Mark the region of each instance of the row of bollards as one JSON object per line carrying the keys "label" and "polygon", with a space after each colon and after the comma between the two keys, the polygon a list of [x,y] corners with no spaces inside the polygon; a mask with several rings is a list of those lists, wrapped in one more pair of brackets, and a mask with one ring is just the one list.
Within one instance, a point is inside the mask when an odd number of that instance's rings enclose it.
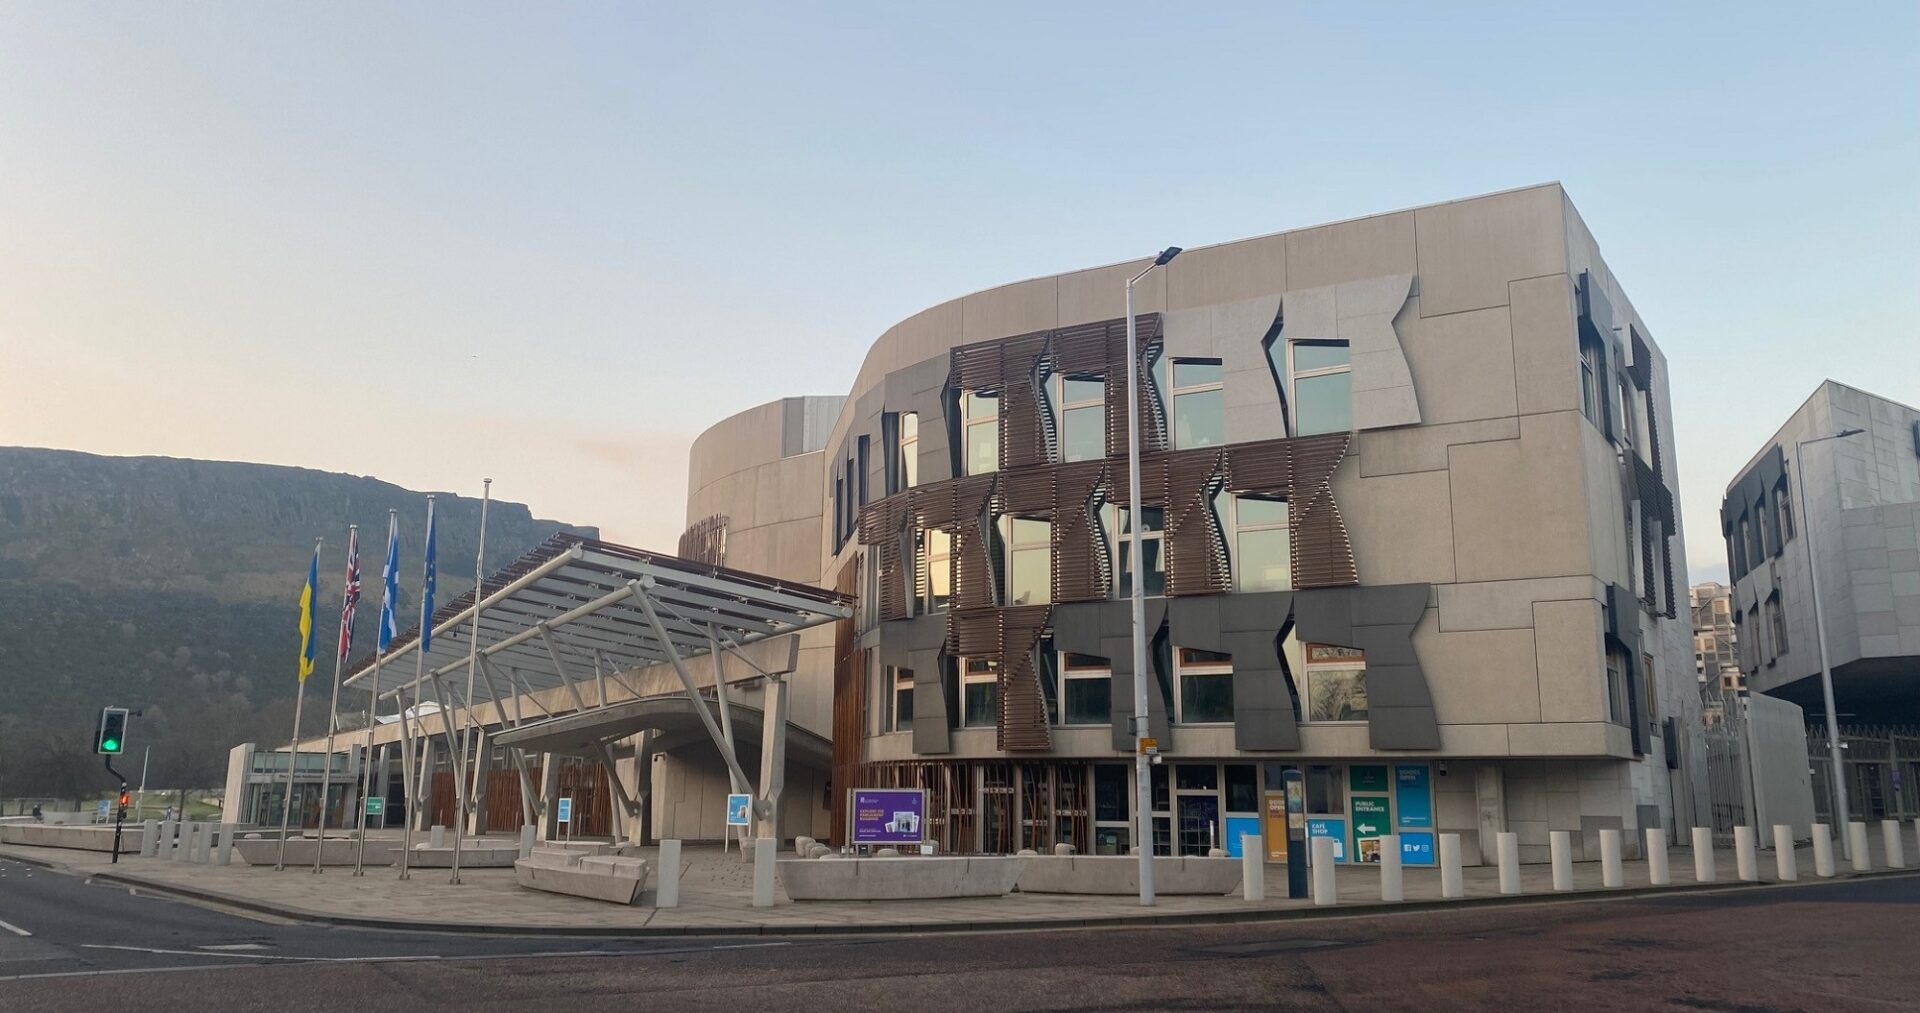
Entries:
{"label": "row of bollards", "polygon": [[143,822],[140,849],[140,856],[197,864],[230,864],[234,825],[229,823],[189,822],[150,819]]}
{"label": "row of bollards", "polygon": [[[1337,904],[1336,841],[1328,836],[1309,839],[1310,896],[1317,907]],[[1383,835],[1379,840],[1380,900],[1397,903],[1405,898],[1399,835]],[[1465,896],[1460,834],[1440,834],[1437,839],[1442,898],[1452,899]],[[1522,894],[1518,833],[1501,831],[1496,837],[1499,894]],[[1603,888],[1618,889],[1625,885],[1622,829],[1602,829],[1598,831]],[[1572,833],[1554,830],[1549,836],[1552,889],[1556,892],[1574,891]],[[1648,883],[1653,886],[1672,885],[1666,830],[1648,827],[1644,833]],[[1248,900],[1264,900],[1264,860],[1257,835],[1243,838],[1243,896]],[[1690,831],[1696,883],[1713,883],[1718,878],[1712,829],[1697,826]],[[1736,876],[1742,882],[1760,882],[1755,827],[1737,826],[1734,833]],[[1790,883],[1799,879],[1794,828],[1778,824],[1772,828],[1777,880]],[[1831,827],[1818,823],[1811,825],[1815,875],[1828,879],[1836,874]],[[1886,865],[1891,869],[1905,869],[1902,822],[1884,819],[1881,824]],[[1847,824],[1853,871],[1871,872],[1867,823],[1857,821]],[[1920,840],[1920,819],[1914,819],[1916,838]]]}

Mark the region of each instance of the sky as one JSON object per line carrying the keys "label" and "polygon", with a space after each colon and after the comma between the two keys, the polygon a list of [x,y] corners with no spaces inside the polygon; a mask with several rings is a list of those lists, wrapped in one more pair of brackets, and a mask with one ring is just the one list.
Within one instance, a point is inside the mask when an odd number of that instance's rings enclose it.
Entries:
{"label": "sky", "polygon": [[783,395],[845,393],[869,344],[892,323],[953,296],[1008,281],[1551,180],[1562,182],[1669,360],[1689,565],[1696,579],[1725,575],[1718,498],[1739,467],[1825,376],[1914,405],[1920,397],[1920,13],[1914,4],[1219,4],[320,4],[0,2],[0,444],[253,461],[370,475],[416,489],[495,494],[620,541],[671,550],[683,525],[687,444],[719,418]]}

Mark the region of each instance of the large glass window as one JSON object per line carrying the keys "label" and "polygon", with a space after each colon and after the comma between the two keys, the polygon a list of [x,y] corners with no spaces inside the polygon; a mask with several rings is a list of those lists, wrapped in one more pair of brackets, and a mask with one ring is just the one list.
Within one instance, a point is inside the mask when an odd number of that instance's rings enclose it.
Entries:
{"label": "large glass window", "polygon": [[1172,449],[1184,449],[1225,444],[1223,375],[1221,361],[1216,359],[1175,359],[1171,368]]}
{"label": "large glass window", "polygon": [[968,391],[962,397],[962,409],[964,460],[966,473],[970,475],[988,474],[998,470],[999,444],[999,394],[990,392]]}
{"label": "large glass window", "polygon": [[963,725],[967,727],[994,727],[997,723],[998,693],[998,661],[986,658],[962,658],[960,664],[963,711]]}
{"label": "large glass window", "polygon": [[[1131,595],[1133,580],[1131,528],[1128,509],[1110,504],[1103,509],[1103,520],[1113,551],[1110,557],[1119,561],[1115,569],[1115,597],[1125,598]],[[1160,507],[1143,507],[1142,554],[1145,563],[1144,569],[1143,594],[1147,596],[1159,596],[1164,594],[1165,581],[1161,550],[1164,533],[1164,509]]]}
{"label": "large glass window", "polygon": [[1602,418],[1601,410],[1599,348],[1595,344],[1583,342],[1581,346],[1581,389],[1583,414],[1597,426],[1601,424]]}
{"label": "large glass window", "polygon": [[1768,616],[1772,630],[1775,656],[1787,654],[1789,650],[1785,617],[1780,597],[1777,592],[1767,602]]}
{"label": "large glass window", "polygon": [[1061,723],[1070,725],[1081,724],[1108,724],[1111,719],[1111,675],[1108,659],[1063,652],[1060,666],[1061,688]]}
{"label": "large glass window", "polygon": [[1609,652],[1606,657],[1609,712],[1611,722],[1618,725],[1627,725],[1627,693],[1626,678],[1623,661],[1619,655]]}
{"label": "large glass window", "polygon": [[899,414],[897,425],[898,439],[896,470],[900,478],[901,488],[912,488],[917,486],[919,454],[918,413],[908,412]]}
{"label": "large glass window", "polygon": [[1776,485],[1774,492],[1774,500],[1777,510],[1777,518],[1776,523],[1780,538],[1783,544],[1793,538],[1795,533],[1792,508],[1787,481],[1783,478]]}
{"label": "large glass window", "polygon": [[1289,344],[1293,423],[1293,434],[1297,436],[1350,431],[1352,427],[1351,370],[1350,350],[1347,341],[1317,340],[1294,341]]}
{"label": "large glass window", "polygon": [[1232,536],[1233,540],[1232,566],[1237,590],[1244,592],[1291,589],[1289,506],[1287,501],[1250,496],[1235,496],[1233,500]]}
{"label": "large glass window", "polygon": [[1007,575],[1005,605],[1044,604],[1050,602],[1051,550],[1051,521],[1009,516],[1000,517],[1000,533],[1007,550]]}
{"label": "large glass window", "polygon": [[1365,720],[1368,716],[1364,652],[1355,648],[1308,643],[1305,647],[1307,721],[1328,722]]}
{"label": "large glass window", "polygon": [[911,729],[913,714],[913,673],[910,669],[887,667],[885,671],[888,697],[882,708],[883,731],[906,731]]}
{"label": "large glass window", "polygon": [[1233,717],[1232,668],[1230,655],[1191,648],[1179,648],[1177,654],[1179,689],[1179,708],[1177,719],[1184,724],[1232,722]]}
{"label": "large glass window", "polygon": [[925,573],[920,585],[926,590],[920,602],[920,614],[941,611],[947,608],[951,595],[951,583],[952,535],[942,529],[926,529],[921,534],[920,554]]}
{"label": "large glass window", "polygon": [[1103,459],[1105,455],[1105,382],[1100,376],[1061,376],[1057,400],[1060,407],[1061,453],[1062,460],[1068,462]]}

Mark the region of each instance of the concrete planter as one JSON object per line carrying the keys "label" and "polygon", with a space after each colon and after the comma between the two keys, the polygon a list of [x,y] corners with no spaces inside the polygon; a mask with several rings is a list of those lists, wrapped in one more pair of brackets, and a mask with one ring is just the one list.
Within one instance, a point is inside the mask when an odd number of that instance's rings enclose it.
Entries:
{"label": "concrete planter", "polygon": [[[1027,859],[1028,864],[1017,882],[1022,893],[1113,895],[1138,894],[1138,856],[1038,856]],[[1160,895],[1202,895],[1221,896],[1239,890],[1242,878],[1241,860],[1235,858],[1155,857],[1153,865],[1155,892]]]}
{"label": "concrete planter", "polygon": [[549,852],[513,862],[516,883],[523,888],[570,895],[629,906],[640,896],[648,871],[648,863],[642,859],[616,856],[567,854],[563,852]]}
{"label": "concrete planter", "polygon": [[841,859],[785,860],[777,863],[778,876],[791,900],[896,900],[999,896],[1010,893],[1030,858],[1014,856],[983,857],[920,857]]}
{"label": "concrete planter", "polygon": [[[112,826],[9,823],[0,825],[0,844],[40,847],[50,847],[102,852],[111,852],[114,833]],[[140,823],[127,823],[123,830],[121,853],[139,854],[143,833]]]}
{"label": "concrete planter", "polygon": [[[507,868],[513,866],[519,857],[519,843],[493,840],[468,840],[461,847],[461,865],[463,869],[488,868]],[[454,848],[450,845],[437,848],[424,844],[414,847],[409,863],[412,868],[451,868]]]}
{"label": "concrete planter", "polygon": [[[249,866],[273,866],[278,859],[280,843],[276,832],[258,837],[237,836],[233,844],[233,851]],[[353,866],[355,862],[358,844],[354,839],[328,837],[321,863],[323,867]],[[315,837],[290,837],[287,842],[285,862],[288,866],[312,866],[320,843]],[[365,865],[377,867],[389,865],[395,861],[399,848],[394,844],[368,840],[364,859]]]}

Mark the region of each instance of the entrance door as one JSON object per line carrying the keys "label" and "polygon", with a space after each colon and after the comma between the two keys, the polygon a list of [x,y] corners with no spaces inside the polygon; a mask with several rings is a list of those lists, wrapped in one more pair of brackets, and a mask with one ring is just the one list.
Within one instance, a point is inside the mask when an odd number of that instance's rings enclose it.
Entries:
{"label": "entrance door", "polygon": [[1204,856],[1215,843],[1220,813],[1218,797],[1211,795],[1181,795],[1178,799],[1178,854]]}

